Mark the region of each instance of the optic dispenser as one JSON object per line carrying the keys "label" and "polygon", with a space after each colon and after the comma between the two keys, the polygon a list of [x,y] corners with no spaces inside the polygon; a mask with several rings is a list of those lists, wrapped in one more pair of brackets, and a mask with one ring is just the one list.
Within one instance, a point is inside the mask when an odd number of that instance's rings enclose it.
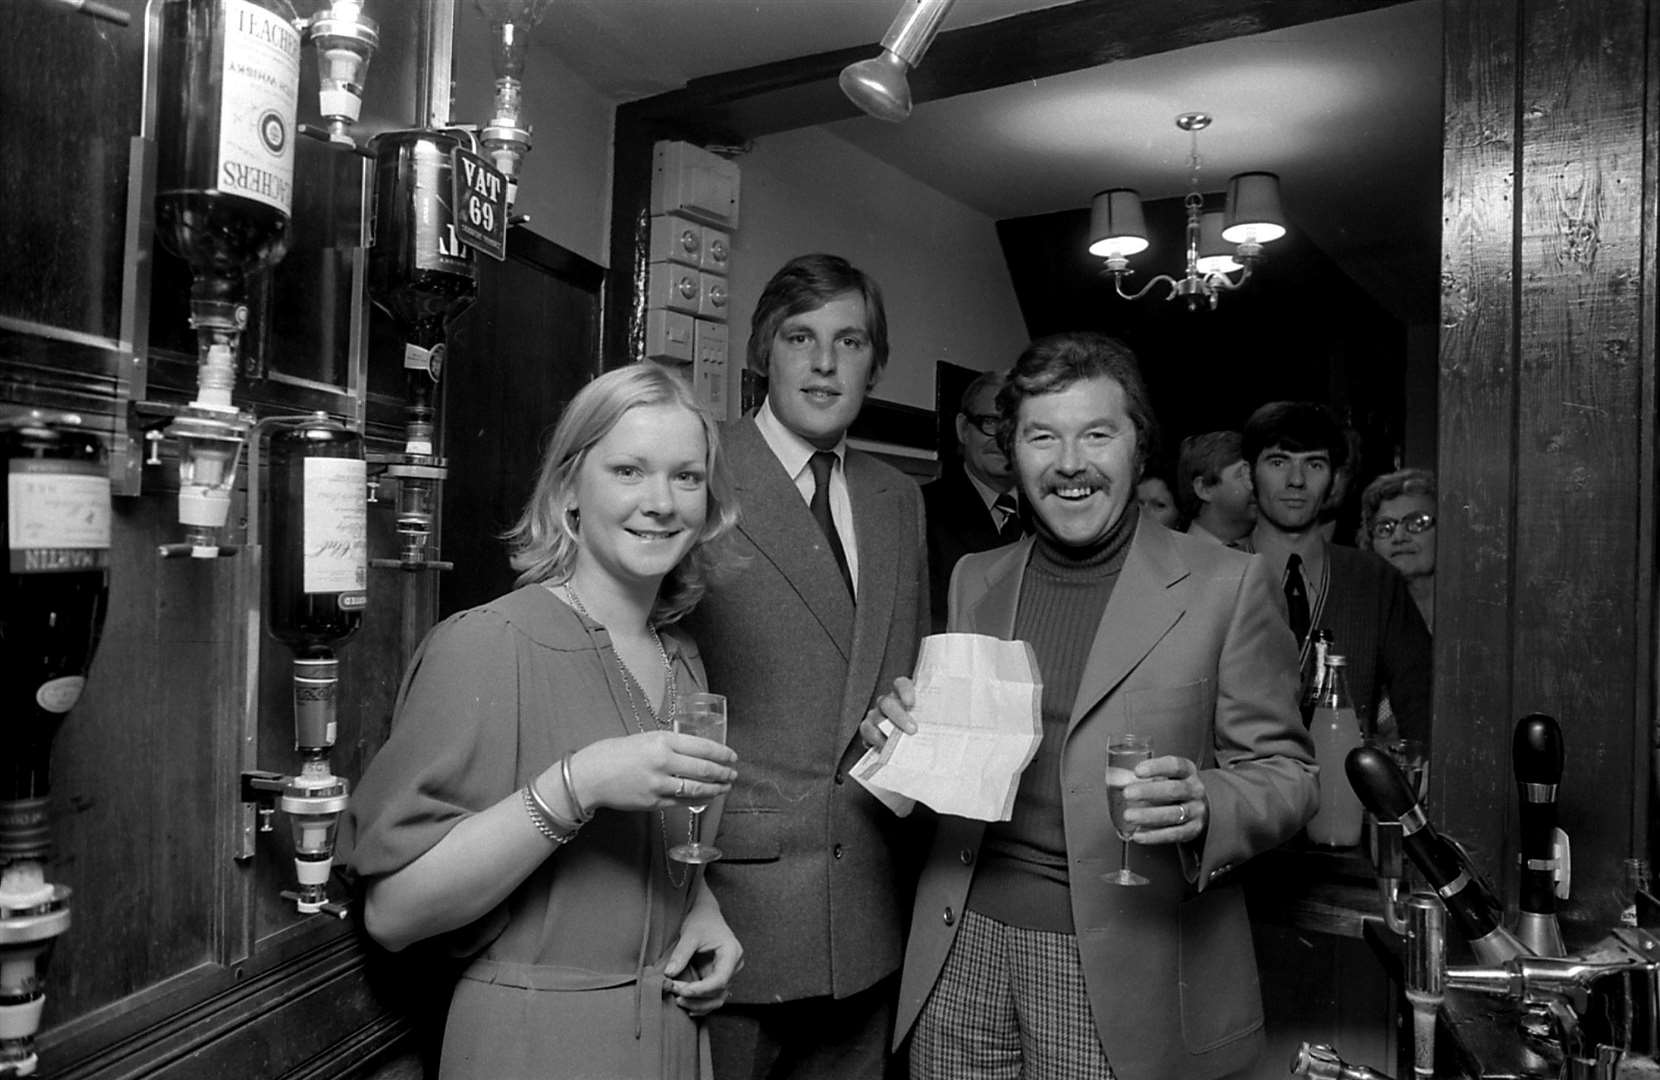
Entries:
{"label": "optic dispenser", "polygon": [[0,1076],[33,1074],[37,1061],[34,1042],[45,1004],[45,975],[54,940],[70,927],[70,888],[46,881],[49,848],[49,752],[59,726],[80,697],[101,632],[109,595],[110,487],[101,441],[80,429],[79,417],[32,411],[0,419],[0,456],[4,461],[6,487],[0,511],[7,540],[7,566],[0,592],[0,685],[6,721],[0,730],[0,910]]}
{"label": "optic dispenser", "polygon": [[369,142],[375,159],[373,239],[370,255],[370,289],[373,300],[397,322],[405,337],[404,360],[406,403],[405,448],[401,454],[377,455],[374,460],[397,485],[397,526],[402,548],[397,560],[375,560],[375,564],[411,570],[449,568],[432,557],[431,544],[440,484],[447,474],[437,437],[440,382],[447,351],[446,324],[472,304],[478,292],[475,252],[458,235],[455,218],[455,179],[460,155],[472,153],[472,136],[465,131],[416,129],[382,133]]}
{"label": "optic dispenser", "polygon": [[328,901],[327,891],[338,821],[348,802],[348,781],[332,773],[328,755],[337,737],[338,648],[359,628],[367,600],[366,468],[361,436],[321,413],[299,421],[268,421],[278,426],[271,436],[267,486],[269,503],[264,551],[267,566],[266,621],[270,635],[293,650],[294,743],[303,763],[297,775],[245,772],[243,798],[260,806],[261,831],[270,831],[269,814],[278,809],[288,817],[293,843],[298,890],[283,892],[304,914],[324,911],[343,916],[345,907]]}
{"label": "optic dispenser", "polygon": [[194,400],[174,412],[167,432],[179,442],[179,516],[187,534],[184,543],[163,545],[161,555],[210,558],[233,551],[219,543],[218,532],[226,523],[239,461],[252,418],[232,404],[241,334],[247,325],[246,278],[282,259],[290,234],[301,38],[289,0],[168,0],[152,7],[151,29],[158,33],[156,237],[191,268],[190,322],[198,337],[198,393]]}

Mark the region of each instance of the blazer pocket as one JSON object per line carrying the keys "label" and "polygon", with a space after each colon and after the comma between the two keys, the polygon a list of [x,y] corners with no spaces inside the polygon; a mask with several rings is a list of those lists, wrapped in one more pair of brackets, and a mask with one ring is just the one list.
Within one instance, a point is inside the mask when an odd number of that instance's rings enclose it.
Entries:
{"label": "blazer pocket", "polygon": [[742,862],[759,863],[779,860],[782,851],[781,816],[776,809],[732,809],[729,805],[724,812],[716,842],[722,853],[722,861],[727,863]]}
{"label": "blazer pocket", "polygon": [[1254,1033],[1264,1025],[1261,994],[1250,926],[1243,895],[1237,886],[1226,886],[1199,894],[1179,905],[1179,978],[1182,1032],[1188,1053],[1200,1054]]}
{"label": "blazer pocket", "polygon": [[1212,680],[1204,678],[1176,686],[1128,689],[1123,693],[1127,730],[1152,736],[1155,756],[1174,754],[1187,757],[1205,768],[1215,713]]}

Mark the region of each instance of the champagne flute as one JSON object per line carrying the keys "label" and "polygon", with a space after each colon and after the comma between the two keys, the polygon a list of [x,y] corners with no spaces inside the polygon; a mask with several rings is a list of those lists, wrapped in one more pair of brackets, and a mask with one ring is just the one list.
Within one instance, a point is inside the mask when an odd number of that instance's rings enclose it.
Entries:
{"label": "champagne flute", "polygon": [[1152,756],[1152,742],[1149,736],[1126,732],[1112,735],[1108,741],[1105,780],[1108,792],[1108,807],[1112,822],[1122,844],[1121,867],[1117,872],[1102,876],[1109,883],[1126,886],[1141,886],[1149,884],[1149,879],[1128,869],[1128,853],[1131,839],[1138,826],[1125,820],[1126,804],[1124,789],[1137,779],[1133,770],[1139,762],[1150,760]]}
{"label": "champagne flute", "polygon": [[[727,723],[727,702],[724,695],[704,692],[684,692],[678,695],[672,728],[676,733],[696,736],[725,744]],[[705,802],[691,807],[691,842],[675,845],[667,854],[676,861],[696,865],[716,861],[722,856],[717,847],[701,843],[701,828],[702,814],[709,804]]]}

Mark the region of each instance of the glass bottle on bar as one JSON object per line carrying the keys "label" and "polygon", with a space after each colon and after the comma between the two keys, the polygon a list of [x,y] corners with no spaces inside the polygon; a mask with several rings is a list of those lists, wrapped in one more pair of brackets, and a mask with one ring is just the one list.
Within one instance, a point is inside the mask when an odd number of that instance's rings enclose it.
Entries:
{"label": "glass bottle on bar", "polygon": [[269,539],[266,560],[269,576],[267,615],[271,635],[291,648],[298,657],[330,653],[359,629],[367,599],[366,467],[361,436],[321,413],[299,425],[274,432],[270,438],[269,475]]}
{"label": "glass bottle on bar", "polygon": [[1329,628],[1321,627],[1314,631],[1311,639],[1312,663],[1301,705],[1302,720],[1306,729],[1310,726],[1314,710],[1325,688],[1326,668],[1325,661],[1332,648],[1333,636]]}
{"label": "glass bottle on bar", "polygon": [[281,260],[290,235],[301,39],[289,0],[169,0],[161,8],[156,129],[157,137],[156,234],[164,246],[189,264],[192,272],[191,315],[205,359],[210,348],[224,350],[221,359],[234,365],[238,338],[246,322],[246,276]]}
{"label": "glass bottle on bar", "polygon": [[1328,652],[1325,659],[1322,693],[1312,713],[1310,730],[1319,772],[1319,808],[1307,827],[1308,839],[1317,845],[1335,847],[1353,847],[1360,842],[1363,820],[1363,806],[1346,778],[1345,761],[1350,751],[1362,745],[1362,736],[1358,717],[1347,690],[1345,678],[1346,659],[1339,654]]}
{"label": "glass bottle on bar", "polygon": [[[79,429],[79,418],[32,412],[0,420],[0,455],[7,485],[0,506],[0,525],[7,538],[7,565],[0,591],[0,687],[10,740],[0,773],[0,819],[8,807],[25,803],[37,809],[43,827],[48,786],[47,752],[59,725],[81,695],[107,612],[111,526],[110,487],[102,444],[96,436]],[[18,853],[0,836],[0,862]],[[39,851],[25,844],[35,856],[44,852],[45,835],[42,827]]]}
{"label": "glass bottle on bar", "polygon": [[403,459],[386,471],[399,482],[397,524],[402,544],[401,564],[409,570],[431,562],[429,550],[438,485],[446,474],[438,440],[439,387],[447,352],[446,325],[471,305],[478,295],[476,260],[473,250],[458,239],[454,224],[454,151],[462,146],[462,133],[423,129],[383,132],[368,144],[375,160],[373,226],[369,263],[369,283],[372,299],[396,321],[404,338],[405,445]]}

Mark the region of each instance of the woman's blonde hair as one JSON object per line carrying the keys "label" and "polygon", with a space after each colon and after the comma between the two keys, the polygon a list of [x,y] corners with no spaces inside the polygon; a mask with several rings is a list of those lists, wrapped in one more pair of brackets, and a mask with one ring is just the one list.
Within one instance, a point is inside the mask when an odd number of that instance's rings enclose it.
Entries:
{"label": "woman's blonde hair", "polygon": [[715,422],[696,400],[688,384],[655,363],[634,363],[599,376],[578,392],[561,415],[545,451],[534,489],[517,523],[504,534],[519,586],[546,581],[557,584],[568,580],[576,562],[579,524],[567,511],[574,502],[577,477],[591,449],[611,431],[627,411],[640,406],[669,405],[682,407],[697,417],[706,438],[707,518],[698,541],[664,580],[651,614],[652,625],[662,626],[680,619],[698,603],[714,578],[734,564],[723,540],[736,524],[738,513]]}

